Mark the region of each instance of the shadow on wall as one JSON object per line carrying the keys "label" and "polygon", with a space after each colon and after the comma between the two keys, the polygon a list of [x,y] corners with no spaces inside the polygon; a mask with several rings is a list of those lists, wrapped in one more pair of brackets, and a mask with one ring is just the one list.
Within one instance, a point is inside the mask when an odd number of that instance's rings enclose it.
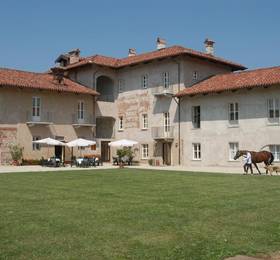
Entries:
{"label": "shadow on wall", "polygon": [[110,102],[114,102],[114,81],[110,78],[106,76],[100,76],[97,78],[96,85],[96,91],[100,93],[100,96],[98,96],[98,100],[103,101]]}
{"label": "shadow on wall", "polygon": [[172,98],[170,97],[166,97],[162,96],[164,97],[159,97],[155,98],[153,112],[153,114],[157,114],[164,113],[168,112],[170,109],[171,104],[172,100]]}

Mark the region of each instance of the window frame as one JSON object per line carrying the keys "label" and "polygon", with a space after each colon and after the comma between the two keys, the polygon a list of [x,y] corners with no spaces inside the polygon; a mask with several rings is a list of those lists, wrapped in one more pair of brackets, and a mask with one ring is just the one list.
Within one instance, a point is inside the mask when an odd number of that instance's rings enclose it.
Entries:
{"label": "window frame", "polygon": [[142,116],[141,129],[143,130],[147,130],[148,128],[148,114],[147,113],[143,113]]}
{"label": "window frame", "polygon": [[[200,129],[201,127],[201,106],[199,105],[197,106],[192,106],[192,123],[193,129]],[[195,110],[198,109],[198,111]]]}
{"label": "window frame", "polygon": [[148,74],[144,74],[143,76],[142,74],[141,81],[142,89],[147,89],[148,87]]}
{"label": "window frame", "polygon": [[201,161],[201,143],[192,143],[192,160],[199,161]]}
{"label": "window frame", "polygon": [[274,158],[274,162],[280,162],[280,145],[274,144],[270,145],[269,144],[269,149],[272,154],[273,154]]}
{"label": "window frame", "polygon": [[170,87],[170,83],[169,72],[167,71],[162,73],[163,81],[163,86],[166,90],[167,89]]}
{"label": "window frame", "polygon": [[124,92],[125,80],[123,79],[118,79],[118,93],[123,93]]}
{"label": "window frame", "polygon": [[[36,143],[34,143],[32,142],[32,151],[40,151],[41,149],[41,148],[40,144]],[[35,141],[41,140],[41,137],[39,136],[32,136],[32,141]]]}
{"label": "window frame", "polygon": [[[279,122],[279,112],[280,108],[279,103],[279,98],[275,97],[277,98],[272,97],[274,98],[268,98],[267,103],[267,113],[268,121],[273,122]],[[272,115],[271,113],[272,111]]]}
{"label": "window frame", "polygon": [[193,76],[192,74],[193,77],[194,82],[195,81],[198,80],[198,71],[193,71]]}
{"label": "window frame", "polygon": [[121,114],[118,118],[118,131],[123,131],[124,129],[124,116],[122,115]]}
{"label": "window frame", "polygon": [[239,103],[237,102],[232,102],[228,104],[228,121],[230,124],[237,125],[239,124]]}
{"label": "window frame", "polygon": [[[229,142],[229,147],[228,145],[229,149],[229,161],[235,161],[234,158],[234,157],[236,153],[239,149],[239,143],[237,142]],[[232,149],[231,150],[231,145],[235,146],[236,144],[236,147]]]}
{"label": "window frame", "polygon": [[77,119],[80,121],[84,121],[85,119],[85,104],[84,100],[79,100],[78,102],[77,115]]}
{"label": "window frame", "polygon": [[147,160],[149,157],[149,145],[147,144],[142,144],[141,147],[141,159],[143,160]]}
{"label": "window frame", "polygon": [[35,119],[40,119],[41,117],[42,112],[41,109],[42,104],[41,99],[41,97],[37,96],[33,96],[32,99],[32,118]]}

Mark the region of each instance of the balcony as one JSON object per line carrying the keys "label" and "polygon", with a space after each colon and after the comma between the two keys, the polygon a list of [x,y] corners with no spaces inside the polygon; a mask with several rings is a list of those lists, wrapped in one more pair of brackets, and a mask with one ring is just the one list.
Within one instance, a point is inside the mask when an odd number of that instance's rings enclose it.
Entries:
{"label": "balcony", "polygon": [[26,123],[29,127],[38,126],[48,126],[52,124],[53,124],[53,112],[48,112],[50,111],[45,112],[41,112],[40,115],[41,116],[33,116],[31,111],[26,111]]}
{"label": "balcony", "polygon": [[74,128],[85,127],[95,127],[94,119],[93,115],[85,115],[83,119],[80,118],[79,119],[77,114],[72,114],[72,124]]}
{"label": "balcony", "polygon": [[156,140],[160,140],[171,141],[174,139],[174,126],[165,126],[161,127],[152,127],[152,138]]}
{"label": "balcony", "polygon": [[152,94],[156,97],[167,97],[172,98],[172,97],[175,93],[173,86],[166,87],[160,86],[152,88]]}

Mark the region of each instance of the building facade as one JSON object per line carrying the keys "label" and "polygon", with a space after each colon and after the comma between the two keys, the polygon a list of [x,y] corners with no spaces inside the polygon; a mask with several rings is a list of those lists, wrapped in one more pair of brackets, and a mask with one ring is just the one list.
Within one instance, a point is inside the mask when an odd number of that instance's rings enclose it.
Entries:
{"label": "building facade", "polygon": [[[30,160],[37,160],[55,155],[66,160],[70,160],[71,154],[70,149],[66,147],[65,150],[60,146],[48,147],[32,143],[32,141],[39,140],[44,138],[51,137],[61,141],[70,141],[79,137],[93,139],[95,135],[95,130],[94,107],[96,92],[88,89],[68,79],[64,79],[59,83],[54,75],[48,74],[33,73],[13,70],[0,69],[0,80],[1,84],[0,93],[0,161],[3,165],[9,163],[11,160],[9,149],[10,144],[17,144],[24,148],[23,153],[23,158]],[[88,151],[84,150],[81,152],[85,153]]]}
{"label": "building facade", "polygon": [[[154,164],[163,165],[206,166],[232,166],[237,163],[232,158],[237,149],[259,150],[268,148],[274,153],[276,160],[279,160],[280,147],[278,139],[279,127],[279,99],[280,70],[278,67],[259,70],[239,72],[246,69],[243,65],[214,56],[214,42],[207,39],[205,42],[206,52],[200,52],[179,46],[166,47],[166,42],[158,37],[155,51],[138,55],[135,49],[129,49],[128,57],[120,59],[98,55],[87,57],[80,57],[80,51],[76,50],[60,55],[56,60],[59,70],[63,72],[64,80],[75,85],[75,91],[58,90],[54,91],[40,89],[36,84],[31,88],[1,88],[0,132],[2,143],[2,158],[7,152],[7,144],[16,140],[25,147],[24,156],[32,158],[47,156],[47,149],[37,151],[36,146],[32,145],[32,140],[47,137],[54,137],[61,140],[68,141],[80,137],[96,140],[97,146],[81,152],[99,154],[103,161],[110,161],[116,152],[107,145],[111,141],[125,138],[139,141],[138,145],[134,147],[135,160],[145,163],[152,159]],[[30,116],[40,102],[40,119]],[[5,137],[6,151],[3,150]],[[84,120],[79,120],[82,113]],[[69,150],[65,155],[69,157]],[[49,82],[54,80],[49,77]]]}

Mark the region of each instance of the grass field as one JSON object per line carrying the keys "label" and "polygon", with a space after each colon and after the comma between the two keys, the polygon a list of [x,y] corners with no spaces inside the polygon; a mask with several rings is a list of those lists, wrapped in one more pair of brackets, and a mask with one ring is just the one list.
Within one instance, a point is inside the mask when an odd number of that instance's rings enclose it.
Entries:
{"label": "grass field", "polygon": [[222,259],[226,256],[241,254],[253,255],[277,251],[280,249],[280,178],[276,177],[215,174],[206,174],[128,169],[106,170],[57,172],[0,174],[0,259],[200,259]]}

